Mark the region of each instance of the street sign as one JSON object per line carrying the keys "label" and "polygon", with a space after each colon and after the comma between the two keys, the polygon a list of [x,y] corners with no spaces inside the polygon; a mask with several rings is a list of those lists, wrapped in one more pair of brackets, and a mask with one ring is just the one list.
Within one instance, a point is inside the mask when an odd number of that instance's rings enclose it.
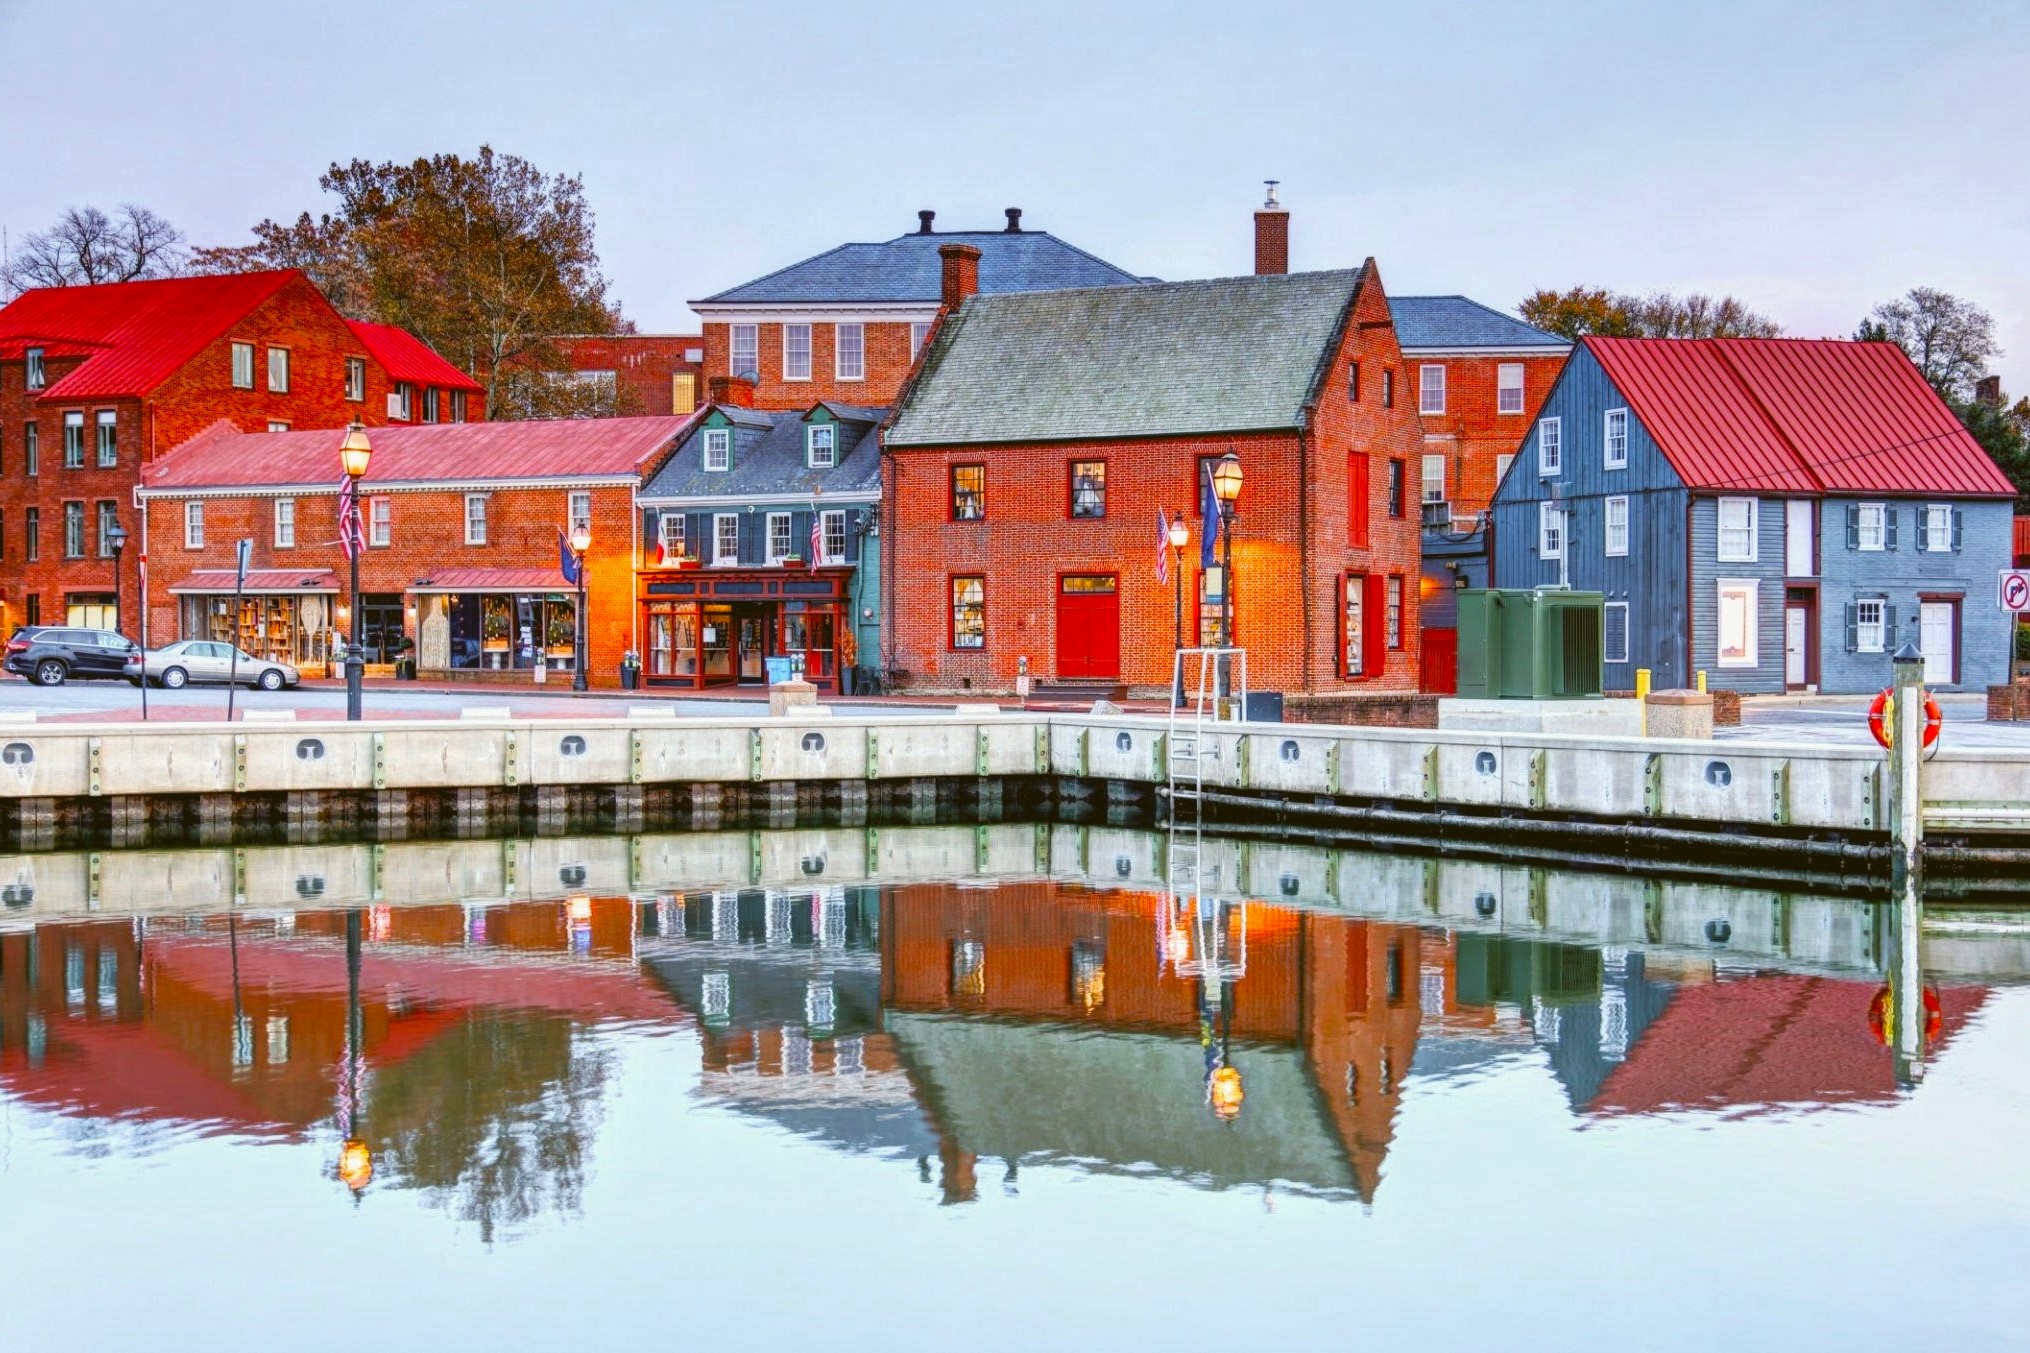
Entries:
{"label": "street sign", "polygon": [[2030,570],[2005,570],[2000,573],[1999,596],[2001,610],[2019,613],[2030,612]]}

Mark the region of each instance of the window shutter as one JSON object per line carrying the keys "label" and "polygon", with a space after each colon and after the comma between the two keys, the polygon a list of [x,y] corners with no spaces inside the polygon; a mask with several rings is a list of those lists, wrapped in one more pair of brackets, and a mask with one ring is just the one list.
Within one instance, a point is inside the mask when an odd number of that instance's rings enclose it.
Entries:
{"label": "window shutter", "polygon": [[1893,607],[1885,597],[1883,601],[1884,650],[1893,654],[1897,649],[1896,632],[1896,619]]}
{"label": "window shutter", "polygon": [[1950,509],[1951,513],[1951,550],[1955,553],[1961,552],[1963,544],[1963,511],[1955,507]]}
{"label": "window shutter", "polygon": [[1386,618],[1385,577],[1380,574],[1369,574],[1363,578],[1363,633],[1362,638],[1364,675],[1377,678],[1383,674],[1386,661]]}
{"label": "window shutter", "polygon": [[1349,455],[1348,486],[1348,544],[1356,548],[1366,548],[1369,544],[1369,523],[1371,507],[1369,458],[1365,453],[1355,452]]}
{"label": "window shutter", "polygon": [[747,566],[758,566],[764,562],[766,543],[766,517],[757,512],[742,512],[739,517],[739,539],[737,557],[739,564]]}
{"label": "window shutter", "polygon": [[860,534],[858,527],[864,515],[864,509],[855,508],[846,510],[845,519],[845,557],[847,562],[857,564],[860,558]]}
{"label": "window shutter", "polygon": [[1884,542],[1886,550],[1895,552],[1898,548],[1898,522],[1899,514],[1894,504],[1885,504],[1883,509],[1884,517]]}
{"label": "window shutter", "polygon": [[1848,550],[1857,551],[1859,547],[1859,504],[1849,502],[1846,506],[1846,537]]}
{"label": "window shutter", "polygon": [[1858,652],[1858,604],[1851,602],[1845,605],[1846,651],[1850,653]]}

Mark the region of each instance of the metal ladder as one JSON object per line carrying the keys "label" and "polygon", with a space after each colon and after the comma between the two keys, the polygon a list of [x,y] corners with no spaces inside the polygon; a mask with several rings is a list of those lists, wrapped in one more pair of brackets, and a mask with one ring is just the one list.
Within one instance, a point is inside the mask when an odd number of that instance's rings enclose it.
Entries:
{"label": "metal ladder", "polygon": [[[1189,703],[1181,707],[1173,694],[1165,738],[1166,782],[1170,806],[1169,819],[1173,830],[1186,824],[1179,811],[1180,800],[1190,801],[1190,826],[1194,841],[1202,821],[1201,807],[1206,763],[1221,761],[1223,750],[1216,731],[1219,724],[1243,722],[1246,705],[1248,657],[1244,648],[1186,648],[1176,652],[1172,691],[1187,693]],[[1227,675],[1224,684],[1219,678],[1223,669]]]}

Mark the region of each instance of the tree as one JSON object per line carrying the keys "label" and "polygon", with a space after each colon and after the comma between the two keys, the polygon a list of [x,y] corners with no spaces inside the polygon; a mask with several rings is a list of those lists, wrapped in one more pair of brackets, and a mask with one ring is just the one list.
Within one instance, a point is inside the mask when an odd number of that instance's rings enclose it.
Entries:
{"label": "tree", "polygon": [[1782,333],[1779,325],[1730,296],[1716,298],[1696,292],[1680,297],[1664,290],[1640,296],[1578,285],[1565,291],[1539,290],[1520,302],[1519,313],[1530,324],[1574,340],[1587,335],[1698,338],[1721,337],[1774,337]]}
{"label": "tree", "polygon": [[26,289],[121,282],[177,275],[185,263],[184,236],[171,222],[145,207],[127,202],[110,215],[95,206],[69,207],[50,228],[26,235],[0,269],[0,288],[8,297]]}
{"label": "tree", "polygon": [[1890,341],[1899,345],[1942,397],[1959,408],[1972,399],[1975,383],[1986,374],[1990,360],[2001,355],[1990,314],[1978,305],[1933,288],[1915,287],[1901,298],[1876,306],[1855,337]]}
{"label": "tree", "polygon": [[563,364],[552,335],[612,333],[623,324],[598,265],[592,216],[580,178],[545,174],[526,161],[482,146],[474,159],[446,153],[405,164],[334,163],[318,182],[339,200],[337,212],[284,225],[269,219],[254,227],[252,244],[200,251],[199,264],[214,271],[300,266],[350,317],[394,324],[410,330],[486,384],[489,411],[502,418],[543,411],[544,402],[507,389],[521,371],[558,371]]}
{"label": "tree", "polygon": [[2019,400],[2012,409],[1999,399],[1992,403],[1976,399],[1962,402],[1948,399],[1948,403],[1970,433],[2017,487],[2019,511],[2030,511],[2030,399]]}

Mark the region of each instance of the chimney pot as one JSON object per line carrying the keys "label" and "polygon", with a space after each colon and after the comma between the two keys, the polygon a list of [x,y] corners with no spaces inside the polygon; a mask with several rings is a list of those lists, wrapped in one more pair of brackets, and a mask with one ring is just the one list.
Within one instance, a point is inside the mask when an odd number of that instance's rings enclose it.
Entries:
{"label": "chimney pot", "polygon": [[1289,272],[1289,212],[1276,199],[1277,180],[1266,180],[1267,193],[1264,206],[1255,212],[1255,275],[1280,275]]}
{"label": "chimney pot", "polygon": [[919,229],[918,233],[926,235],[934,233],[933,224],[935,214],[933,210],[925,209],[918,212],[919,222]]}
{"label": "chimney pot", "polygon": [[756,384],[753,375],[744,373],[725,376],[714,376],[707,379],[709,402],[713,404],[747,408],[754,407]]}
{"label": "chimney pot", "polygon": [[1012,207],[1004,209],[1007,222],[1004,233],[1022,233],[1021,223],[1022,209]]}
{"label": "chimney pot", "polygon": [[948,311],[957,309],[966,299],[978,291],[978,271],[982,251],[973,245],[953,242],[940,246],[939,251],[942,262],[941,304]]}

